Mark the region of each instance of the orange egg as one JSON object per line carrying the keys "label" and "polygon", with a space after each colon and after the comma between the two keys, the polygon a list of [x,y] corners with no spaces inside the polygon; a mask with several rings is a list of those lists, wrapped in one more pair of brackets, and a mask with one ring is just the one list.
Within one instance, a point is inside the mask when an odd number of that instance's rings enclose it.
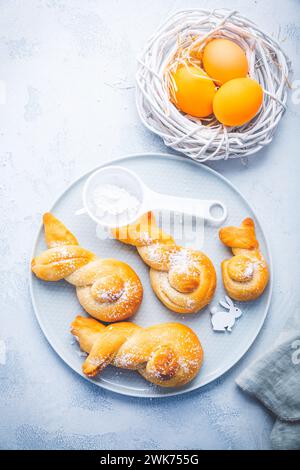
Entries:
{"label": "orange egg", "polygon": [[172,94],[171,98],[177,108],[186,113],[196,117],[206,117],[212,113],[212,109],[213,99],[216,92],[216,88],[214,82],[209,78],[205,72],[195,66],[187,65],[180,65],[172,75],[176,85],[176,88]]}
{"label": "orange egg", "polygon": [[205,47],[203,51],[203,67],[209,76],[220,84],[222,84],[232,79],[246,77],[248,72],[248,63],[244,50],[234,42],[229,39],[215,39],[209,42]]}
{"label": "orange egg", "polygon": [[213,102],[213,111],[217,119],[223,124],[227,126],[239,126],[251,120],[257,113],[262,105],[263,97],[263,92],[262,88],[258,82],[249,78],[237,78],[227,82],[218,89]]}

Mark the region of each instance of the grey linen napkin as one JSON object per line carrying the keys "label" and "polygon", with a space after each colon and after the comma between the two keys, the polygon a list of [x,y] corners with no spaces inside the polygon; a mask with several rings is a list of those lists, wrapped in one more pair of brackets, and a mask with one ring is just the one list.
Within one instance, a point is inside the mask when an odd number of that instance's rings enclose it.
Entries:
{"label": "grey linen napkin", "polygon": [[297,311],[288,321],[278,339],[272,348],[263,356],[250,365],[236,380],[237,385],[243,390],[254,396],[259,400],[270,410],[274,413],[277,418],[271,434],[271,444],[274,449],[300,449],[300,315]]}

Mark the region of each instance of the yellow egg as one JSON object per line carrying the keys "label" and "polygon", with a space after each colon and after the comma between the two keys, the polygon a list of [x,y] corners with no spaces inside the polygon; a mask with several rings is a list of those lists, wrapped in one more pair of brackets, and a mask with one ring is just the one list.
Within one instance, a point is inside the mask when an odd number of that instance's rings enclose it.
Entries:
{"label": "yellow egg", "polygon": [[187,114],[197,117],[205,117],[212,114],[212,105],[216,90],[215,84],[213,82],[204,71],[194,66],[188,65],[180,65],[175,72],[171,73],[176,86],[174,93],[171,93],[171,99],[178,109]]}
{"label": "yellow egg", "polygon": [[203,51],[203,67],[209,76],[220,84],[222,84],[232,79],[246,77],[248,72],[248,63],[244,50],[234,42],[229,39],[215,39],[209,42],[205,47]]}
{"label": "yellow egg", "polygon": [[237,78],[227,82],[218,89],[213,102],[213,111],[217,119],[223,124],[227,126],[239,126],[251,120],[257,113],[262,105],[263,97],[263,92],[262,88],[258,82],[249,78]]}

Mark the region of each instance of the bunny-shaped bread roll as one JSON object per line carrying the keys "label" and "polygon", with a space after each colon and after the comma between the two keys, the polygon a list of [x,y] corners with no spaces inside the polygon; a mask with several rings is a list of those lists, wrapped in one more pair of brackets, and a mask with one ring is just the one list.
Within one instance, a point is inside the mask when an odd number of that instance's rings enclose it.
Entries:
{"label": "bunny-shaped bread roll", "polygon": [[83,366],[83,373],[90,377],[94,377],[110,364],[116,367],[138,371],[145,379],[157,385],[165,387],[175,387],[183,385],[192,380],[200,370],[203,359],[203,351],[199,340],[194,332],[185,325],[178,323],[166,323],[144,328],[129,322],[123,322],[105,326],[93,319],[77,316],[71,326],[71,332],[79,342],[81,349],[88,354]]}
{"label": "bunny-shaped bread roll", "polygon": [[214,267],[209,258],[202,252],[178,246],[172,237],[161,230],[157,225],[153,214],[149,212],[140,217],[134,224],[114,229],[113,234],[118,240],[135,246],[144,262],[150,267],[150,279],[153,290],[165,306],[176,313],[194,313],[205,307],[211,300],[214,294],[216,286],[216,275]]}
{"label": "bunny-shaped bread roll", "polygon": [[49,249],[43,252],[32,260],[32,270],[37,277],[46,281],[57,281],[63,279],[75,286],[78,299],[83,308],[93,317],[106,322],[112,322],[126,319],[133,315],[141,304],[143,292],[142,285],[137,275],[126,263],[113,259],[101,259],[91,252],[79,246],[77,239],[61,222],[50,213],[46,213],[43,218],[46,243]]}
{"label": "bunny-shaped bread roll", "polygon": [[262,294],[266,287],[269,279],[269,274],[267,264],[262,255],[259,249],[259,244],[256,238],[254,221],[250,218],[247,218],[242,222],[241,227],[226,227],[221,229],[219,233],[220,239],[225,245],[231,248],[234,256],[230,259],[222,261],[222,273],[224,286],[229,296],[236,300],[243,301],[250,301],[256,299]]}

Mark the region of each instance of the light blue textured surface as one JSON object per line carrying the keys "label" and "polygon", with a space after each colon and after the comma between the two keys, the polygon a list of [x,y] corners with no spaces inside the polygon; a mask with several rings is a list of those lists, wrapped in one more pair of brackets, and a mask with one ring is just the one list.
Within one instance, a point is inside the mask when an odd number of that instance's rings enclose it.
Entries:
{"label": "light blue textured surface", "polygon": [[275,266],[275,283],[271,312],[258,339],[248,355],[229,373],[220,380],[200,391],[162,401],[127,398],[103,391],[85,381],[65,366],[51,349],[39,328],[33,313],[28,292],[27,274],[31,246],[43,213],[69,182],[105,159],[128,153],[166,150],[161,141],[143,128],[138,119],[134,104],[134,85],[135,57],[145,41],[163,17],[179,8],[232,6],[256,21],[263,28],[280,39],[285,50],[292,59],[295,79],[299,78],[300,7],[298,0],[246,1],[156,0],[100,1],[58,0],[32,1],[2,0],[0,23],[1,80],[6,82],[7,102],[0,105],[0,195],[1,215],[0,246],[1,317],[0,340],[6,342],[6,365],[0,364],[0,448],[93,448],[97,449],[130,448],[188,448],[207,449],[268,448],[273,419],[267,412],[240,391],[233,381],[243,368],[273,343],[288,315],[299,303],[299,221],[295,206],[300,166],[298,137],[300,105],[291,101],[273,143],[253,158],[245,168],[240,162],[223,162],[211,165],[232,181],[250,200],[267,227]]}

